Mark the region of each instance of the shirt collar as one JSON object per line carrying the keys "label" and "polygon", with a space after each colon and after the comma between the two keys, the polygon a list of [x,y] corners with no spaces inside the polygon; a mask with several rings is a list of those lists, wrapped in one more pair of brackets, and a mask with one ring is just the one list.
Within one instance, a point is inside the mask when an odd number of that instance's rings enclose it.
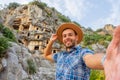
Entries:
{"label": "shirt collar", "polygon": [[72,47],[69,52],[67,50],[66,52],[70,53],[74,51],[75,50],[80,49],[82,47],[79,45],[75,45],[77,46]]}

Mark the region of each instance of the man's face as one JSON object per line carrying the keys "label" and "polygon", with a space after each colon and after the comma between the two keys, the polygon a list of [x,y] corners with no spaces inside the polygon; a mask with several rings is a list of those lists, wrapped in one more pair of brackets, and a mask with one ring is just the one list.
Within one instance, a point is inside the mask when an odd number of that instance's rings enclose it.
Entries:
{"label": "man's face", "polygon": [[78,37],[72,29],[67,29],[63,31],[62,34],[63,42],[66,47],[67,48],[71,48],[76,45],[78,38]]}

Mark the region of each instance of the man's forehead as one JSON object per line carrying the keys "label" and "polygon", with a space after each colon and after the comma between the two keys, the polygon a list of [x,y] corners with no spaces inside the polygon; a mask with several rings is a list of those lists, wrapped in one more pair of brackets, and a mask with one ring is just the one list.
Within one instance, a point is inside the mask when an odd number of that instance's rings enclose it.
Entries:
{"label": "man's forehead", "polygon": [[68,28],[64,30],[63,29],[62,33],[67,32],[74,32],[74,30],[72,29],[68,29]]}
{"label": "man's forehead", "polygon": [[70,31],[71,31],[72,34],[72,32],[76,34],[76,31],[70,28],[67,28],[63,30],[62,33],[63,34],[65,33],[63,32]]}

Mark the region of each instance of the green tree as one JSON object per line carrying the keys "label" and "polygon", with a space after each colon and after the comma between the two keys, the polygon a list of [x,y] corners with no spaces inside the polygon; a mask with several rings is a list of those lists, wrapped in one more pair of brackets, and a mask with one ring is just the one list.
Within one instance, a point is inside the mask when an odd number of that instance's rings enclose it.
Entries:
{"label": "green tree", "polygon": [[8,3],[10,4],[6,7],[9,9],[16,9],[19,5],[20,7],[20,4],[15,2],[11,3]]}

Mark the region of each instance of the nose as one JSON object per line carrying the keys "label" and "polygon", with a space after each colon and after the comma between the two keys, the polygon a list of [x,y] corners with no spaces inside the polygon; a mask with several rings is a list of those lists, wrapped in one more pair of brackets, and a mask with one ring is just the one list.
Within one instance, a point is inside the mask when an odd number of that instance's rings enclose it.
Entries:
{"label": "nose", "polygon": [[70,41],[70,39],[71,41],[70,36],[67,36],[63,39],[66,41]]}

